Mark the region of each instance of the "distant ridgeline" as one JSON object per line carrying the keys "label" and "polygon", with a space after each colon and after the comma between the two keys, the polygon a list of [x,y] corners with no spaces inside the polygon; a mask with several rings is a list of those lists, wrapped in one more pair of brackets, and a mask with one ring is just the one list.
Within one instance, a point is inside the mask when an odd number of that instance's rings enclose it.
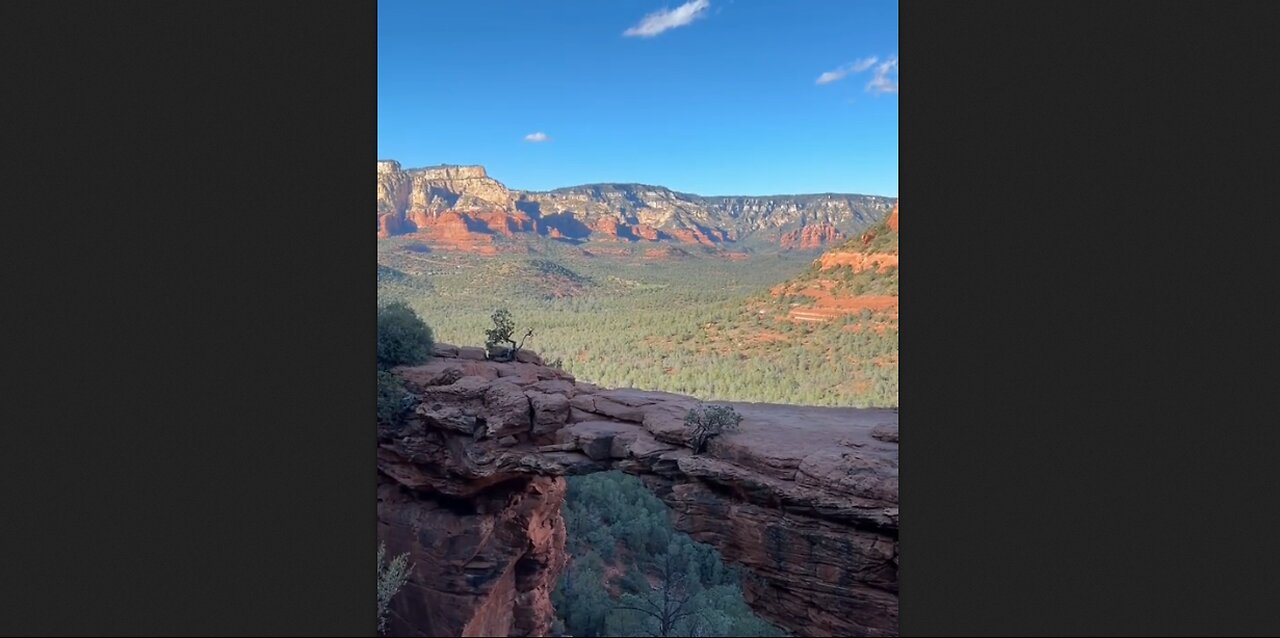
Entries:
{"label": "distant ridgeline", "polygon": [[664,187],[638,184],[599,184],[568,187],[545,192],[513,191],[488,175],[482,166],[439,166],[404,170],[397,161],[377,161],[377,229],[379,238],[412,233],[431,243],[459,249],[489,252],[495,239],[528,233],[568,241],[672,242],[708,246],[731,245],[747,241],[763,242],[787,249],[810,249],[840,242],[886,217],[897,202],[896,198],[854,194],[820,194],[761,196],[702,196],[676,192]]}

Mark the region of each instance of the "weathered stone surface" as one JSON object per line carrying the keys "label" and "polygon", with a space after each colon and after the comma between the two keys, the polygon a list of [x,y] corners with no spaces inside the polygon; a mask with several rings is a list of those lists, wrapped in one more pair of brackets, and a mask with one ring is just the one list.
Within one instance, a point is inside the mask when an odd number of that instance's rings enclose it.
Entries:
{"label": "weathered stone surface", "polygon": [[562,476],[618,469],[637,475],[672,507],[675,525],[749,569],[754,576],[743,581],[747,600],[763,617],[800,635],[897,635],[898,506],[897,411],[732,403],[743,418],[739,431],[718,436],[701,456],[691,453],[684,416],[698,401],[681,395],[633,390],[603,390],[558,371],[531,363],[464,360],[461,347],[455,359],[444,355],[422,366],[396,369],[420,404],[404,428],[379,430],[379,532],[419,563],[413,594],[397,602],[394,631],[402,635],[543,635],[553,616],[548,593],[563,562]]}
{"label": "weathered stone surface", "polygon": [[482,347],[462,347],[458,349],[458,357],[462,359],[475,360],[482,361],[486,359],[485,352]]}
{"label": "weathered stone surface", "polygon": [[484,400],[486,431],[489,437],[501,437],[509,434],[526,433],[530,431],[533,425],[531,417],[529,401],[522,388],[506,379],[491,382],[486,391]]}
{"label": "weathered stone surface", "polygon": [[464,507],[407,492],[384,476],[378,487],[378,535],[392,556],[408,552],[413,569],[408,583],[392,602],[389,628],[394,636],[548,636],[554,619],[550,596],[568,556],[564,553],[565,527],[559,512],[565,489],[563,478],[534,476],[475,495]]}
{"label": "weathered stone surface", "polygon": [[872,437],[882,441],[898,443],[898,428],[896,423],[894,424],[881,424],[874,427],[871,433]]}
{"label": "weathered stone surface", "polygon": [[523,363],[529,363],[539,365],[543,365],[543,359],[535,352],[522,349],[516,353],[516,361]]}
{"label": "weathered stone surface", "polygon": [[625,447],[621,449],[621,453],[614,455],[614,437],[629,435],[629,440],[634,440],[636,429],[633,425],[609,421],[589,421],[575,424],[563,428],[559,434],[559,440],[566,442],[575,442],[578,449],[590,458],[598,461],[613,458],[625,458]]}
{"label": "weathered stone surface", "polygon": [[[525,391],[533,411],[533,420],[532,433],[535,437],[553,433],[564,426],[568,421],[570,409],[570,401],[564,394],[535,391]],[[538,387],[539,383],[530,385],[531,388]]]}

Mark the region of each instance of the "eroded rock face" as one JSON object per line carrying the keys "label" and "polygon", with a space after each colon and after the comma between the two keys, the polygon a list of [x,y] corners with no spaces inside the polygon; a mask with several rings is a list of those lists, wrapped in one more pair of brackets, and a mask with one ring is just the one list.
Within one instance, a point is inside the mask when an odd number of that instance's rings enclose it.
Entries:
{"label": "eroded rock face", "polygon": [[780,240],[780,245],[785,249],[810,249],[822,247],[830,243],[838,242],[844,239],[844,234],[837,228],[830,224],[819,224],[805,226],[799,229],[783,234]]}
{"label": "eroded rock face", "polygon": [[548,596],[564,563],[563,475],[618,469],[640,476],[672,509],[675,525],[750,570],[743,584],[747,601],[765,618],[802,636],[896,635],[898,583],[898,456],[896,411],[731,403],[744,418],[739,431],[713,439],[704,455],[692,455],[684,415],[699,402],[681,395],[623,389],[604,390],[542,365],[537,358],[508,363],[461,358],[469,349],[440,345],[429,364],[396,370],[420,402],[399,430],[379,429],[379,532],[393,554],[408,551],[417,566],[410,584],[396,601],[391,628],[399,635],[545,635],[555,615]]}
{"label": "eroded rock face", "polygon": [[[635,184],[601,184],[570,187],[543,192],[513,191],[489,176],[482,166],[441,166],[406,169],[393,160],[377,161],[377,213],[391,218],[379,224],[379,237],[408,233],[422,233],[426,242],[438,240],[425,230],[446,213],[463,214],[473,222],[471,231],[511,237],[527,232],[568,240],[667,241],[719,246],[757,233],[771,241],[822,243],[821,235],[833,235],[828,228],[850,235],[888,216],[894,198],[847,194],[785,195],[762,197],[707,197],[673,191],[664,187]],[[443,247],[467,250],[472,244],[451,242],[440,238]],[[806,228],[792,239],[781,239],[784,228]]]}
{"label": "eroded rock face", "polygon": [[464,499],[431,498],[404,488],[393,480],[380,475],[378,491],[378,535],[393,556],[409,552],[414,568],[410,580],[391,604],[390,629],[393,636],[546,636],[554,619],[549,597],[568,558],[564,551],[566,529],[559,510],[565,494],[564,478],[536,476],[506,483]]}

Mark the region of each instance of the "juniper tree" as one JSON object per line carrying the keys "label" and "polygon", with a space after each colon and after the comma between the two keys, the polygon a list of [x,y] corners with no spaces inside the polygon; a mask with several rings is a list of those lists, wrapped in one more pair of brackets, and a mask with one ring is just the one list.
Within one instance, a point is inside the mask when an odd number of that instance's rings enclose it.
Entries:
{"label": "juniper tree", "polygon": [[390,602],[407,581],[412,567],[408,563],[408,553],[401,554],[384,566],[386,548],[384,544],[380,542],[377,549],[377,626],[379,635],[384,635],[386,631],[387,616]]}
{"label": "juniper tree", "polygon": [[[533,335],[534,331],[530,328],[518,344],[512,337],[516,328],[508,309],[502,308],[494,311],[491,316],[494,326],[486,331],[486,351],[491,359],[506,361],[514,360],[527,339]],[[505,351],[499,351],[499,345],[504,344],[511,344]]]}
{"label": "juniper tree", "polygon": [[732,407],[711,405],[695,408],[686,413],[685,424],[692,428],[691,442],[695,454],[702,453],[711,439],[727,431],[735,431],[743,418]]}

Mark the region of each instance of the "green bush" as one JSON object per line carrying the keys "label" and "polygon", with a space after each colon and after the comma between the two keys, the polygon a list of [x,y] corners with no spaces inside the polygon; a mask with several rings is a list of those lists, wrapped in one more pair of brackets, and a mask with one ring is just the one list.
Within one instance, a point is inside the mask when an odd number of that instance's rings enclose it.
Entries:
{"label": "green bush", "polygon": [[409,306],[402,302],[393,302],[378,308],[377,339],[377,364],[380,369],[386,369],[399,365],[413,365],[423,363],[430,357],[434,344],[432,331]]}
{"label": "green bush", "polygon": [[693,429],[691,440],[695,453],[701,453],[712,438],[724,432],[736,430],[742,418],[731,406],[703,406],[690,410],[686,415],[685,424]]}
{"label": "green bush", "polygon": [[411,401],[412,395],[405,390],[400,379],[390,372],[379,370],[378,375],[377,420],[379,425],[394,427],[399,425]]}
{"label": "green bush", "polygon": [[387,621],[390,602],[400,591],[409,578],[412,568],[408,561],[408,553],[401,554],[393,559],[388,563],[384,563],[386,550],[385,545],[380,541],[377,550],[377,630],[379,635],[386,635]]}

